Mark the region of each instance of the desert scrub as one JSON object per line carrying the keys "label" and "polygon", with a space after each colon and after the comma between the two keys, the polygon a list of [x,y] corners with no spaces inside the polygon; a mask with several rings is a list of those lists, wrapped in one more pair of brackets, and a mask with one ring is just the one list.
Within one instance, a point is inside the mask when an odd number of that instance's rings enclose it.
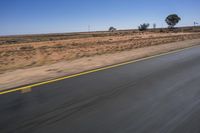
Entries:
{"label": "desert scrub", "polygon": [[34,47],[32,46],[23,46],[18,49],[26,51],[34,50]]}

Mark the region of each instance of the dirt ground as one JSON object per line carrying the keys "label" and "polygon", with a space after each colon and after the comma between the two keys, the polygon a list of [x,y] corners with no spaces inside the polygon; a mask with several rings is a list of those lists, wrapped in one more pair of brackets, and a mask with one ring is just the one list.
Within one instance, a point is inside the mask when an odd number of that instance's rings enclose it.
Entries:
{"label": "dirt ground", "polygon": [[66,75],[68,75],[96,68],[126,61],[140,58],[164,52],[195,45],[199,44],[200,40],[200,32],[168,33],[157,33],[147,32],[143,33],[139,32],[132,34],[128,35],[124,35],[99,37],[93,37],[73,39],[61,40],[48,41],[40,42],[18,43],[14,44],[6,44],[0,45],[0,90],[7,89],[23,85],[47,80]]}
{"label": "dirt ground", "polygon": [[62,40],[52,41],[39,42],[27,43],[14,44],[10,45],[0,45],[0,73],[4,73],[10,71],[18,69],[34,67],[38,66],[42,66],[46,64],[51,64],[56,63],[62,61],[66,61],[73,60],[85,57],[90,57],[96,55],[100,55],[109,53],[113,53],[121,51],[126,51],[131,49],[135,49],[144,47],[157,45],[161,44],[174,42],[192,39],[200,38],[200,33],[150,33],[147,32],[143,33],[137,33],[130,35],[123,36],[119,35],[119,36],[95,37],[75,39]]}

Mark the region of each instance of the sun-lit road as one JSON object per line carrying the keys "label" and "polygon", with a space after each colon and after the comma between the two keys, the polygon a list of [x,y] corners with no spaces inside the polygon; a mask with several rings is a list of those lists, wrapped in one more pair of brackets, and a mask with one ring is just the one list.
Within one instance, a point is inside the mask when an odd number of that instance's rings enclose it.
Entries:
{"label": "sun-lit road", "polygon": [[76,77],[45,85],[33,88],[32,92],[23,94],[19,92],[15,92],[3,95],[0,95],[0,133],[200,133],[200,46],[199,46],[180,52],[150,59],[110,69]]}

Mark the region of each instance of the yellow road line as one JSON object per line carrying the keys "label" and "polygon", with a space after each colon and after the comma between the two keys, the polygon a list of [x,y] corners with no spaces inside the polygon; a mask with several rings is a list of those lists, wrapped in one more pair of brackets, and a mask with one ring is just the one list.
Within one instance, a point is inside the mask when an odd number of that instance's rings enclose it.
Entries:
{"label": "yellow road line", "polygon": [[122,63],[114,65],[109,66],[96,69],[87,71],[86,72],[82,72],[80,73],[67,76],[66,76],[59,78],[51,80],[38,83],[37,83],[30,85],[18,88],[7,90],[0,92],[0,95],[6,94],[18,91],[22,91],[23,90],[28,89],[39,86],[55,82],[60,81],[66,79],[77,77],[82,75],[86,75],[87,74],[96,72],[104,70],[113,68],[129,64],[150,59],[157,57],[158,57],[174,53],[180,52],[185,50],[188,49],[195,47],[196,46],[193,46],[189,47],[173,51],[165,53],[160,54],[147,57],[135,60]]}

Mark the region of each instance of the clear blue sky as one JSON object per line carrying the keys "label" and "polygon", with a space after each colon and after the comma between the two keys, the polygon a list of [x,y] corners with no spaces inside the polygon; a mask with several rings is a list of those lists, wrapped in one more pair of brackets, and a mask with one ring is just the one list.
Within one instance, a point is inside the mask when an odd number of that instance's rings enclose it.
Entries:
{"label": "clear blue sky", "polygon": [[88,26],[90,24],[91,30],[107,30],[109,26],[114,26],[119,29],[137,28],[138,25],[142,23],[147,22],[151,24],[156,23],[158,27],[166,27],[165,20],[166,16],[172,13],[177,13],[182,19],[178,26],[183,26],[192,25],[194,21],[200,22],[200,0],[0,0],[0,35],[26,34],[47,33],[71,32],[84,31],[88,31]]}

